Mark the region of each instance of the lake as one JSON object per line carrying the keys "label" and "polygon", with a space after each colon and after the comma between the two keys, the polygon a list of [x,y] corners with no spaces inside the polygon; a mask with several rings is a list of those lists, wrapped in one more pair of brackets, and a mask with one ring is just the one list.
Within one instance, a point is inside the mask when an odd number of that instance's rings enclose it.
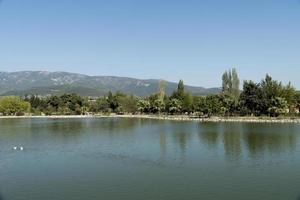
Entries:
{"label": "lake", "polygon": [[[90,200],[94,199],[113,200],[219,200],[230,200],[234,199],[243,200],[300,200],[300,124],[210,123],[167,121],[145,119],[91,118],[85,119],[0,119],[0,200]],[[25,150],[14,150],[13,146],[23,146]]]}

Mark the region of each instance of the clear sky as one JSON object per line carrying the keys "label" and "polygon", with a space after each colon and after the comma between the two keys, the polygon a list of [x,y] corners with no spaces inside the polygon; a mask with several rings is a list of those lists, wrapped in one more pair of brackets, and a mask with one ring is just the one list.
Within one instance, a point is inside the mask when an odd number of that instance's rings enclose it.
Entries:
{"label": "clear sky", "polygon": [[107,75],[124,76],[140,78],[161,78],[173,81],[177,81],[181,78],[188,84],[207,87],[220,86],[220,77],[223,71],[231,67],[236,67],[242,80],[251,79],[258,81],[267,73],[271,74],[274,78],[292,82],[296,87],[300,89],[300,0],[294,0],[4,0],[0,1],[0,71],[40,70],[77,72],[92,75]]}

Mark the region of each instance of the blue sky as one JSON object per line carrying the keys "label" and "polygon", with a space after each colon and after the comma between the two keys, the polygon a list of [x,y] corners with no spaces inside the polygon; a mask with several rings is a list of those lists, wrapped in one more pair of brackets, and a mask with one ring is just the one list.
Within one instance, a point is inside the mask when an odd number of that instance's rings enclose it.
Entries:
{"label": "blue sky", "polygon": [[300,68],[300,0],[167,0],[25,0],[3,0],[0,4],[0,71],[40,70],[77,72],[92,75],[110,75],[143,78],[161,78],[173,81],[183,80],[188,84],[209,87],[221,85],[220,77],[223,71],[231,67],[236,67],[242,80],[251,79],[258,81],[267,73],[286,82],[291,81],[296,87],[300,89],[300,80],[299,76]]}

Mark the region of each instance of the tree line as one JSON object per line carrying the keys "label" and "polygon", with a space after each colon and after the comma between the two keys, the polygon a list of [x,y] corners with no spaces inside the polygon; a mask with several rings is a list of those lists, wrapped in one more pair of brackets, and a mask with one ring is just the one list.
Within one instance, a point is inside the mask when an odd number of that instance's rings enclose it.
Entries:
{"label": "tree line", "polygon": [[3,115],[20,115],[28,113],[36,115],[73,115],[96,114],[107,114],[111,113],[124,114],[149,114],[190,115],[200,117],[223,116],[266,116],[277,117],[281,115],[298,115],[300,104],[300,95],[290,83],[286,85],[279,81],[275,80],[268,74],[261,82],[257,83],[253,81],[244,81],[241,91],[240,88],[240,81],[236,69],[231,69],[223,73],[222,80],[222,93],[203,96],[193,95],[185,90],[184,82],[180,80],[177,88],[170,96],[165,93],[164,81],[161,81],[157,92],[146,97],[140,97],[119,92],[114,93],[110,92],[106,95],[95,99],[91,99],[74,94],[64,94],[59,96],[55,95],[47,97],[40,97],[36,95],[25,96],[24,98],[14,96],[4,97],[0,97],[0,113]]}

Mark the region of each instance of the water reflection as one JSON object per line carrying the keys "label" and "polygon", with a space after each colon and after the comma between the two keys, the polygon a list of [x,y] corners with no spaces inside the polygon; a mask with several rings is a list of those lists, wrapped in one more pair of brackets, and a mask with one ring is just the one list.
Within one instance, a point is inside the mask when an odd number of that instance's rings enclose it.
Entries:
{"label": "water reflection", "polygon": [[176,143],[178,144],[182,153],[185,153],[187,148],[187,144],[189,139],[189,136],[190,134],[186,132],[182,131],[176,131],[175,133],[174,131],[173,138],[175,142]]}
{"label": "water reflection", "polygon": [[[39,139],[44,143],[48,143],[45,139],[46,134],[50,140],[54,135],[58,140],[62,137],[65,141],[74,138],[81,143],[88,138],[97,139],[102,140],[105,145],[122,145],[126,146],[126,144],[135,145],[137,149],[154,143],[159,146],[161,159],[165,159],[170,154],[174,154],[174,151],[179,152],[180,159],[184,160],[190,149],[194,148],[194,141],[200,141],[201,147],[210,150],[214,149],[220,152],[224,153],[226,159],[233,160],[239,160],[247,156],[255,157],[262,156],[266,153],[273,154],[278,154],[288,152],[295,152],[300,128],[299,124],[264,124],[242,123],[203,123],[162,121],[158,120],[138,119],[98,118],[100,119],[42,119],[0,120],[1,135],[0,140],[0,144],[11,143],[22,141],[30,136],[33,142]],[[101,136],[108,136],[105,139]],[[104,142],[109,140],[109,144]],[[95,146],[99,145],[95,142]]]}
{"label": "water reflection", "polygon": [[74,121],[64,120],[50,120],[52,121],[48,121],[48,123],[45,123],[41,125],[33,126],[34,131],[36,134],[40,134],[36,131],[36,129],[45,130],[48,132],[48,130],[52,130],[50,132],[55,135],[57,136],[64,137],[68,137],[72,136],[73,137],[81,134],[82,130],[86,125],[86,124],[85,120],[79,120],[74,123]]}
{"label": "water reflection", "polygon": [[2,128],[16,126],[20,125],[20,121],[22,123],[28,122],[27,123],[31,122],[29,120],[25,120],[21,119],[17,120],[7,119],[1,119],[0,122],[0,127],[4,127]]}
{"label": "water reflection", "polygon": [[[146,196],[158,196],[158,199],[202,199],[249,199],[296,199],[299,194],[300,177],[298,171],[300,162],[298,154],[300,149],[298,137],[300,128],[300,124],[259,124],[237,123],[203,123],[149,120],[100,118],[102,119],[70,119],[48,120],[44,119],[0,121],[0,187],[0,200],[9,199],[53,199],[54,195],[63,199],[120,199],[120,196],[114,196],[118,190],[125,199],[142,199]],[[19,144],[25,147],[25,151],[13,151],[12,147]],[[266,198],[266,194],[271,198]]]}
{"label": "water reflection", "polygon": [[230,124],[231,125],[225,126],[223,128],[223,132],[222,134],[223,136],[224,150],[227,157],[228,158],[237,160],[238,159],[241,157],[242,151],[241,140],[242,130],[240,126],[238,126]]}
{"label": "water reflection", "polygon": [[[49,119],[45,119],[38,121],[33,121],[29,123],[27,129],[31,130],[34,134],[39,134],[44,131],[51,134],[62,137],[73,137],[77,135],[80,135],[87,132],[97,133],[101,133],[106,132],[113,134],[121,133],[123,134],[137,127],[139,123],[139,120],[135,120],[125,119],[120,120],[112,118],[107,118],[103,119],[102,118],[98,119]],[[9,124],[10,127],[14,127],[14,124],[10,124],[12,123],[17,123],[13,121]]]}
{"label": "water reflection", "polygon": [[200,139],[203,143],[209,145],[207,146],[213,147],[217,145],[219,141],[219,138],[220,134],[218,132],[209,130],[207,131],[203,131],[202,133],[202,131],[198,133]]}
{"label": "water reflection", "polygon": [[[107,130],[111,133],[116,133],[116,132],[120,133],[127,131],[129,131],[137,127],[141,122],[139,119],[127,119],[125,118],[121,120],[116,118],[111,118],[107,119],[97,119],[93,121],[90,125],[91,125],[102,130]],[[101,123],[101,126],[99,126],[99,123]]]}
{"label": "water reflection", "polygon": [[162,132],[160,132],[159,139],[160,149],[161,157],[164,158],[166,154],[166,135]]}
{"label": "water reflection", "polygon": [[290,132],[286,132],[282,133],[275,131],[272,133],[255,132],[250,130],[249,131],[245,133],[244,138],[246,144],[249,151],[252,156],[256,156],[262,153],[263,152],[267,151],[275,153],[278,153],[286,151],[290,151],[292,152],[295,148],[296,144],[297,134],[292,133]]}
{"label": "water reflection", "polygon": [[217,148],[220,144],[224,149],[224,153],[228,159],[233,159],[238,160],[244,155],[257,156],[264,155],[264,153],[281,153],[286,151],[293,152],[296,148],[298,133],[299,125],[289,124],[262,124],[240,123],[222,123],[218,124],[208,123],[198,124],[198,134],[200,141],[202,145],[207,145],[211,148]]}

